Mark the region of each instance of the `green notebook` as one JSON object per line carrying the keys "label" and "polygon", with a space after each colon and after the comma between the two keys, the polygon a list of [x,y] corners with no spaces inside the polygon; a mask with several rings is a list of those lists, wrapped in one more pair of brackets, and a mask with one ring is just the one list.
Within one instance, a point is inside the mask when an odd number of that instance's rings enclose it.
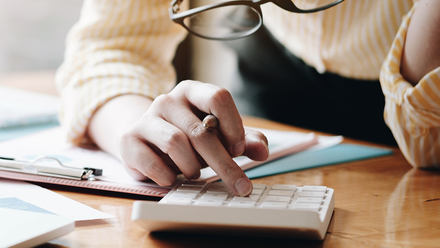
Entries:
{"label": "green notebook", "polygon": [[394,152],[390,149],[386,149],[362,145],[348,144],[338,144],[338,145],[324,149],[315,151],[305,151],[268,162],[260,166],[250,169],[245,172],[248,177],[252,179],[267,176],[279,174],[294,171],[324,166],[341,163],[370,158],[392,154]]}

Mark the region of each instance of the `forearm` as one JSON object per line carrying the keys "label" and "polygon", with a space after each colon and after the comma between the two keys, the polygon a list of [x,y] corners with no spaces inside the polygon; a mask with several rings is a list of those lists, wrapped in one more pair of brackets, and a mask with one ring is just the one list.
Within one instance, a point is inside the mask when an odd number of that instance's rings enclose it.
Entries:
{"label": "forearm", "polygon": [[150,106],[152,102],[152,100],[146,97],[138,95],[131,94],[129,95],[125,95],[114,98],[98,109],[92,117],[87,130],[89,136],[100,148],[118,158],[120,158],[118,146],[118,141],[122,132],[126,130],[144,114]]}
{"label": "forearm", "polygon": [[401,73],[404,78],[413,85],[415,85],[429,72],[440,66],[440,1],[436,0],[420,0],[417,7],[414,12],[409,25],[402,56]]}
{"label": "forearm", "polygon": [[168,93],[175,85],[175,72],[171,62],[178,43],[183,39],[185,34],[184,30],[169,19],[168,10],[169,3],[164,1],[148,0],[126,0],[122,1],[102,0],[86,0],[79,20],[70,31],[66,42],[67,46],[64,63],[60,66],[55,80],[62,99],[60,118],[67,140],[75,145],[86,144],[90,143],[86,133],[90,123],[90,119],[104,104],[121,95],[134,94],[141,95],[153,99],[162,94]]}

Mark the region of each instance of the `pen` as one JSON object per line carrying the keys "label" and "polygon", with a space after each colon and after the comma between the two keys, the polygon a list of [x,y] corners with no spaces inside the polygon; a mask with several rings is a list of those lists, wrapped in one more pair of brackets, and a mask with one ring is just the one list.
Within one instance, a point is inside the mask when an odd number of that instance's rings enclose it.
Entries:
{"label": "pen", "polygon": [[218,120],[214,115],[210,114],[204,118],[202,122],[205,129],[213,129],[217,128],[219,124]]}
{"label": "pen", "polygon": [[[16,160],[12,158],[0,157],[0,170],[40,175],[73,179],[82,180],[90,180],[93,176],[93,170],[81,168],[65,167],[56,159],[48,157],[43,157],[39,158],[32,162]],[[34,164],[43,159],[49,159],[56,160],[60,166],[60,167],[47,166]]]}

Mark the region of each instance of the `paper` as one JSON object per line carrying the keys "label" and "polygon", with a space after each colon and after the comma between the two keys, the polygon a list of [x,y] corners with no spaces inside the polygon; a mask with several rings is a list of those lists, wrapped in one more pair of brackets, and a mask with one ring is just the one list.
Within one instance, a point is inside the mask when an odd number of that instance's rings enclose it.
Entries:
{"label": "paper", "polygon": [[[0,143],[0,156],[7,157],[12,157],[16,159],[31,161],[40,156],[45,156],[57,158],[61,162],[66,165],[80,167],[93,167],[103,169],[103,176],[99,177],[99,180],[127,185],[135,185],[153,187],[160,187],[154,183],[140,182],[132,178],[125,170],[121,162],[107,153],[97,149],[86,149],[74,146],[63,140],[62,128],[58,127],[39,132],[35,134]],[[317,138],[313,133],[308,133],[288,132],[263,129],[257,129],[266,134],[269,140],[269,149],[272,151],[283,151],[290,147],[301,144],[309,144],[301,149],[303,150],[317,144],[320,146],[328,146],[341,141],[342,137],[334,137],[330,138],[333,142],[323,143],[324,137]],[[240,157],[235,159],[239,165],[243,166],[254,161],[252,161],[244,157]],[[206,178],[206,174],[202,174],[202,178]]]}
{"label": "paper", "polygon": [[0,86],[0,128],[7,128],[11,127],[45,123],[57,123],[57,115],[59,104],[59,99],[54,96],[46,95],[17,89],[3,86]]}
{"label": "paper", "polygon": [[[108,154],[98,149],[94,148],[87,149],[74,146],[63,140],[64,136],[60,127],[56,127],[27,136],[3,142],[0,142],[0,157],[8,157],[26,161],[32,161],[38,157],[44,156],[55,158],[65,165],[76,167],[90,167],[103,169],[103,176],[96,177],[97,181],[58,179],[54,177],[43,177],[36,175],[18,173],[12,174],[4,171],[0,171],[1,175],[6,178],[30,181],[41,182],[111,191],[121,192],[134,194],[156,196],[162,197],[168,192],[171,187],[161,187],[153,182],[140,182],[132,178],[126,171],[120,161]],[[319,137],[312,133],[303,133],[258,129],[268,136],[271,159],[275,159],[292,153],[297,152],[313,147],[313,149],[321,149],[341,142],[342,137],[338,136],[334,137]],[[235,158],[237,163],[245,169],[259,165],[266,162],[261,162],[253,161],[243,157]],[[220,178],[209,168],[203,170],[201,178],[210,181],[217,180]]]}
{"label": "paper", "polygon": [[87,206],[51,191],[35,185],[26,182],[4,179],[0,179],[0,208],[5,208],[53,214],[69,218],[78,221],[98,219],[103,219],[115,217]]}
{"label": "paper", "polygon": [[20,126],[5,128],[0,128],[0,142],[2,141],[9,140],[17,138],[35,133],[41,131],[58,126],[59,126],[59,122],[53,122],[54,123],[33,124],[35,125]]}
{"label": "paper", "polygon": [[44,156],[56,158],[65,165],[76,167],[90,167],[103,169],[103,176],[99,177],[100,180],[131,185],[143,185],[155,187],[159,187],[158,184],[141,182],[133,179],[124,169],[121,162],[110,155],[100,150],[95,148],[86,149],[74,146],[66,142],[63,138],[62,130],[59,126],[55,128],[46,130],[31,135],[0,143],[0,156],[6,157],[10,157],[21,160],[31,161],[40,156]]}

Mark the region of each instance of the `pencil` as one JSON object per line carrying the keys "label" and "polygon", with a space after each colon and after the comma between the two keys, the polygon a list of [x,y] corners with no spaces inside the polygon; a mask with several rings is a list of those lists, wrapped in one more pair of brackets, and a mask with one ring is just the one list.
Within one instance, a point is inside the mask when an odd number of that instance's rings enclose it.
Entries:
{"label": "pencil", "polygon": [[214,115],[210,114],[205,117],[202,122],[205,129],[213,129],[217,128],[219,124],[218,120]]}

